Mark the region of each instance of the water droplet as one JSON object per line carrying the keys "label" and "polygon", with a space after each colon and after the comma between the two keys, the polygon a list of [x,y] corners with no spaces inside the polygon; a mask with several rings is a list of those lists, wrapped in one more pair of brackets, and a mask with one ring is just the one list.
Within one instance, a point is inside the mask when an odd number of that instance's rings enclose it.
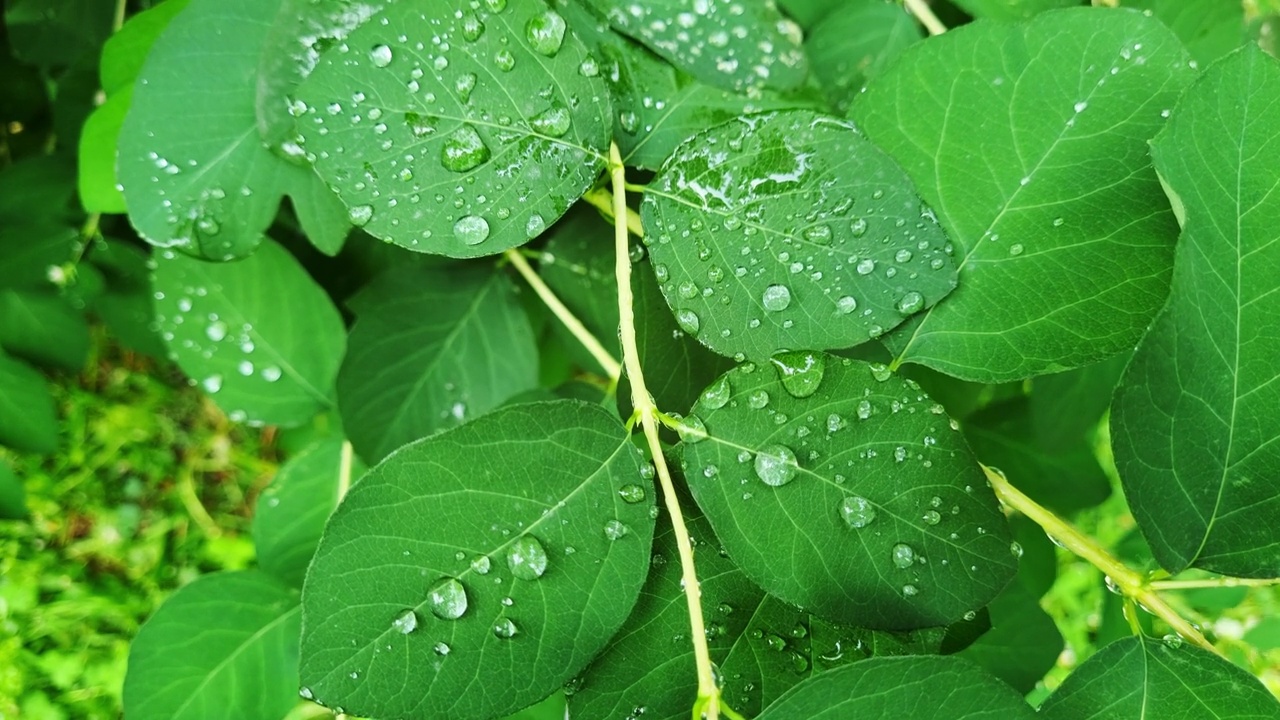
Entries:
{"label": "water droplet", "polygon": [[619,489],[618,494],[625,502],[632,504],[638,503],[644,501],[646,497],[646,492],[642,486],[635,484],[628,484]]}
{"label": "water droplet", "polygon": [[1170,633],[1163,636],[1162,641],[1166,647],[1176,650],[1182,647],[1184,641],[1182,637],[1175,633]]}
{"label": "water droplet", "polygon": [[548,563],[547,553],[541,543],[533,536],[525,535],[512,542],[507,551],[507,564],[514,577],[523,580],[536,580],[544,574]]}
{"label": "water droplet", "polygon": [[871,416],[873,408],[870,401],[864,399],[860,401],[855,412],[860,420],[866,420]]}
{"label": "water droplet", "polygon": [[206,326],[205,331],[206,336],[213,342],[220,342],[227,336],[228,328],[224,322],[218,320],[212,322]]}
{"label": "water droplet", "polygon": [[348,217],[353,226],[359,227],[363,227],[371,220],[373,213],[373,209],[371,205],[359,205],[348,208]]}
{"label": "water droplet", "polygon": [[921,294],[917,292],[912,291],[906,293],[897,304],[897,308],[899,312],[905,315],[913,314],[920,311],[924,306],[924,300]]}
{"label": "water droplet", "polygon": [[464,124],[452,133],[446,140],[441,149],[441,163],[447,169],[454,172],[466,172],[486,162],[491,156],[490,150],[478,133],[471,125]]}
{"label": "water droplet", "polygon": [[494,54],[494,64],[500,71],[509,72],[514,68],[515,62],[515,57],[509,50],[503,49]]}
{"label": "water droplet", "polygon": [[887,381],[891,377],[892,373],[888,366],[882,363],[871,363],[869,367],[873,377],[876,381],[881,382]]}
{"label": "water droplet", "polygon": [[303,699],[310,700],[314,700],[314,692],[308,687],[304,686],[299,689],[299,694]]}
{"label": "water droplet", "polygon": [[484,32],[485,27],[482,21],[473,13],[468,12],[462,17],[462,34],[465,40],[469,42],[474,42],[479,39]]}
{"label": "water droplet", "polygon": [[895,261],[899,263],[907,263],[912,259],[913,255],[909,249],[900,249],[895,254]]}
{"label": "water droplet", "polygon": [[784,310],[791,304],[791,292],[786,286],[774,284],[767,287],[762,294],[762,305],[767,311],[774,312],[779,312]]}
{"label": "water droplet", "polygon": [[375,67],[384,68],[388,66],[392,61],[393,55],[391,48],[385,44],[380,44],[373,47],[370,53],[370,57],[371,61]]}
{"label": "water droplet", "polygon": [[392,623],[393,629],[402,634],[408,634],[413,632],[418,626],[418,619],[415,611],[411,609],[406,609],[396,616]]}
{"label": "water droplet", "polygon": [[820,244],[826,245],[831,243],[832,237],[832,232],[830,227],[826,225],[816,225],[808,228],[803,232],[803,236],[806,240]]}
{"label": "water droplet", "polygon": [[1020,559],[1023,555],[1024,551],[1022,546],[1016,541],[1011,543],[1010,547],[1010,551],[1012,555],[1015,559]]}
{"label": "water droplet", "polygon": [[922,517],[923,522],[931,526],[936,525],[940,522],[941,516],[936,510],[929,510],[924,513]]}
{"label": "water droplet", "polygon": [[688,444],[695,444],[707,439],[708,435],[705,424],[702,420],[695,415],[691,415],[686,418],[681,418],[680,423],[676,428],[679,436],[682,441]]}
{"label": "water droplet", "polygon": [[546,230],[546,221],[540,214],[532,213],[526,223],[526,236],[533,239]]}
{"label": "water droplet", "polygon": [[858,262],[855,268],[857,273],[861,275],[868,275],[875,271],[876,263],[872,258],[865,258]]}
{"label": "water droplet", "polygon": [[858,308],[858,303],[856,299],[851,296],[843,296],[837,300],[836,305],[837,312],[840,314],[847,315],[852,313]]}
{"label": "water droplet", "polygon": [[467,103],[477,84],[477,76],[473,73],[468,72],[458,76],[455,81],[455,89],[461,102]]}
{"label": "water droplet", "polygon": [[862,218],[857,218],[850,223],[850,231],[853,237],[859,238],[865,235],[868,230],[868,223],[866,219]]}
{"label": "water droplet", "polygon": [[901,569],[907,568],[914,564],[915,560],[915,552],[912,547],[904,543],[899,543],[894,545],[891,551],[892,560],[895,566]]}
{"label": "water droplet", "polygon": [[963,619],[967,621],[972,621],[976,619],[977,615],[976,611],[971,610],[964,613]]}
{"label": "water droplet", "polygon": [[470,565],[472,571],[480,575],[485,575],[489,573],[491,568],[491,561],[489,557],[485,555],[481,555],[471,560]]}
{"label": "water droplet", "polygon": [[202,388],[209,393],[215,393],[219,392],[222,386],[223,379],[221,375],[217,374],[206,377],[201,383]]}
{"label": "water droplet", "polygon": [[775,487],[779,487],[788,483],[794,478],[797,468],[797,462],[794,453],[785,446],[776,444],[762,448],[756,456],[754,465],[756,474],[765,484]]}
{"label": "water droplet", "polygon": [[875,507],[865,498],[858,496],[848,496],[843,499],[839,508],[841,516],[850,527],[857,529],[863,528],[872,522],[876,516]]}
{"label": "water droplet", "polygon": [[441,656],[447,656],[451,651],[451,647],[447,644],[443,642],[438,642],[433,645],[434,652]]}
{"label": "water droplet", "polygon": [[606,522],[603,531],[606,538],[612,541],[618,540],[629,534],[630,528],[625,524],[615,519]]}
{"label": "water droplet", "polygon": [[773,356],[771,360],[778,373],[782,385],[789,394],[797,398],[805,398],[814,394],[818,389],[823,379],[825,371],[825,363],[824,356],[809,352],[783,352]]}
{"label": "water droplet", "polygon": [[697,314],[691,310],[685,309],[681,309],[676,312],[676,317],[677,323],[682,330],[691,335],[697,335],[700,328],[700,320]]}
{"label": "water droplet", "polygon": [[488,222],[483,217],[468,215],[458,220],[454,226],[454,236],[466,245],[473,246],[482,243],[489,237],[490,229]]}
{"label": "water droplet", "polygon": [[558,138],[564,136],[568,131],[571,125],[571,117],[569,112],[566,108],[556,105],[530,119],[530,125],[535,132],[552,137]]}
{"label": "water droplet", "polygon": [[639,119],[636,113],[629,111],[620,112],[619,119],[619,124],[623,130],[629,134],[635,134],[639,127]]}
{"label": "water droplet", "polygon": [[546,56],[555,56],[561,48],[566,31],[566,22],[558,13],[548,10],[530,19],[526,26],[526,33],[530,46],[537,52]]}
{"label": "water droplet", "polygon": [[701,400],[701,404],[708,409],[713,410],[719,409],[725,406],[728,402],[732,394],[732,390],[727,376],[722,376],[702,393]]}
{"label": "water droplet", "polygon": [[767,391],[761,389],[751,392],[748,396],[748,404],[751,409],[762,409],[768,405],[770,397]]}
{"label": "water droplet", "polygon": [[467,611],[468,601],[464,586],[457,580],[453,578],[445,578],[435,585],[428,594],[428,600],[433,614],[442,619],[449,620],[458,619]]}
{"label": "water droplet", "polygon": [[902,588],[902,593],[904,597],[913,597],[919,594],[919,590],[915,585],[911,584],[905,584]]}
{"label": "water droplet", "polygon": [[494,624],[492,629],[495,636],[501,639],[508,639],[512,638],[518,633],[518,629],[514,623],[508,618],[502,618]]}
{"label": "water droplet", "polygon": [[827,429],[829,433],[834,433],[844,428],[847,424],[844,418],[837,414],[832,413],[827,417]]}

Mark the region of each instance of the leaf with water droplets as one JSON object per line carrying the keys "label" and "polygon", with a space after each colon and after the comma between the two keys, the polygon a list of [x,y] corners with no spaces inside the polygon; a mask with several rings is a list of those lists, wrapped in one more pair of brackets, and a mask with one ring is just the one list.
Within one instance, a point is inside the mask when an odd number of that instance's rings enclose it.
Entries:
{"label": "leaf with water droplets", "polygon": [[1195,646],[1139,637],[1128,637],[1109,644],[1076,668],[1041,706],[1038,716],[1047,720],[1100,720],[1114,718],[1221,718],[1225,720],[1271,719],[1280,717],[1280,702],[1251,674],[1227,660]]}
{"label": "leaf with water droplets", "polygon": [[1170,27],[1200,64],[1205,66],[1247,43],[1256,40],[1248,27],[1250,21],[1246,20],[1246,10],[1243,3],[1221,2],[1217,0],[1126,0],[1125,6],[1148,12]]}
{"label": "leaf with water droplets", "polygon": [[[619,421],[597,405],[561,400],[509,406],[399,449],[354,484],[328,524],[305,584],[302,681],[318,700],[363,716],[434,719],[447,706],[450,717],[500,717],[544,698],[578,673],[627,619],[647,574],[655,520],[652,491],[640,502],[627,501],[621,489],[642,482],[642,456]],[[602,530],[613,521],[627,530],[611,540]],[[416,613],[412,630],[405,632],[405,610]]]}
{"label": "leaf with water droplets", "polygon": [[851,115],[868,137],[902,164],[954,242],[960,269],[959,287],[950,297],[884,338],[900,361],[919,363],[971,381],[1004,382],[1091,364],[1134,346],[1167,295],[1176,226],[1151,166],[1146,144],[1165,121],[1163,115],[1196,73],[1180,43],[1161,23],[1135,12],[1096,8],[1047,11],[1024,23],[973,23],[909,48],[854,101]]}
{"label": "leaf with water droplets", "polygon": [[406,267],[383,275],[349,303],[357,317],[337,381],[338,405],[350,438],[358,453],[370,463],[379,461],[397,447],[488,412],[517,394],[537,387],[538,353],[533,331],[507,276],[482,265],[438,268]]}
{"label": "leaf with water droplets", "polygon": [[[899,629],[943,625],[990,601],[1009,581],[1016,567],[1008,527],[967,445],[938,406],[912,383],[887,373],[883,379],[866,363],[827,356],[820,388],[803,398],[786,391],[774,367],[748,364],[727,374],[731,399],[717,410],[696,404],[691,412],[704,423],[708,438],[682,447],[689,486],[729,553],[750,578],[775,595],[830,620],[874,628]],[[923,519],[931,509],[940,513],[939,523]],[[768,403],[755,401],[764,392]]]}
{"label": "leaf with water droplets", "polygon": [[671,157],[648,188],[641,210],[654,270],[676,318],[697,318],[696,329],[684,328],[716,352],[764,361],[781,349],[838,349],[869,341],[905,320],[908,315],[940,301],[955,286],[955,273],[946,236],[901,169],[848,123],[805,110],[740,117],[687,140]]}
{"label": "leaf with water droplets", "polygon": [[813,73],[836,110],[843,114],[868,80],[879,74],[909,46],[922,39],[922,31],[913,17],[897,4],[886,0],[848,0],[839,5],[810,31],[805,41],[805,49],[812,62]]}
{"label": "leaf with water droplets", "polygon": [[456,257],[491,255],[524,244],[557,218],[589,187],[605,164],[611,126],[608,91],[602,79],[577,72],[588,53],[579,38],[566,31],[563,19],[541,1],[473,4],[457,0],[443,0],[427,4],[399,3],[386,8],[325,55],[297,92],[296,110],[303,149],[321,177],[333,186],[366,232],[412,250]]}
{"label": "leaf with water droplets", "polygon": [[157,325],[174,361],[234,420],[262,424],[299,425],[333,404],[333,383],[346,346],[345,329],[340,315],[325,292],[309,276],[296,259],[274,242],[267,241],[250,257],[234,263],[211,263],[166,250],[158,253],[152,278]]}
{"label": "leaf with water droplets", "polygon": [[[272,152],[261,141],[257,127],[255,83],[264,44],[282,0],[194,0],[172,20],[155,42],[140,73],[120,136],[118,168],[132,223],[142,237],[156,246],[173,247],[211,259],[225,260],[248,255],[256,248],[277,214],[282,195],[305,195],[326,200],[329,208],[337,202],[312,173]],[[331,227],[332,214],[324,211],[313,217],[302,212],[315,204],[297,205],[303,225],[310,233],[324,227],[326,233],[345,233],[345,226]],[[199,77],[198,87],[190,80]]]}
{"label": "leaf with water droplets", "polygon": [[[130,646],[128,669],[123,690],[124,710],[130,718],[145,720],[234,720],[283,717],[299,702],[297,673],[300,620],[298,592],[263,572],[253,570],[206,575],[179,589],[147,620]],[[181,662],[175,662],[175,648],[185,648]]]}
{"label": "leaf with water droplets", "polygon": [[46,381],[40,372],[21,361],[11,357],[0,348],[0,443],[21,451],[41,453],[51,452],[57,448],[59,423],[53,399]]}
{"label": "leaf with water droplets", "polygon": [[[1280,572],[1276,527],[1280,522],[1280,501],[1275,482],[1280,470],[1280,385],[1275,364],[1280,352],[1280,296],[1276,281],[1280,271],[1280,206],[1268,201],[1280,187],[1280,169],[1269,157],[1280,135],[1280,105],[1249,100],[1280,94],[1280,65],[1252,46],[1214,64],[1184,96],[1167,127],[1152,142],[1152,155],[1162,178],[1187,212],[1169,301],[1136,352],[1116,392],[1111,423],[1116,463],[1134,515],[1160,564],[1171,572],[1197,567],[1228,575],[1275,578]],[[1225,97],[1243,98],[1240,102],[1223,102]]]}

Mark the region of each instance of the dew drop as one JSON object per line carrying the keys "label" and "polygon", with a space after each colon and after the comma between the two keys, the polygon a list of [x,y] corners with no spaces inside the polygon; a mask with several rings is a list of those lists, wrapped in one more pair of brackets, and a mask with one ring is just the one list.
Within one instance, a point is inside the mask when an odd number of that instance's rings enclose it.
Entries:
{"label": "dew drop", "polygon": [[442,642],[438,642],[433,645],[433,649],[435,653],[441,656],[447,656],[451,651],[451,647],[446,643]]}
{"label": "dew drop", "polygon": [[761,389],[751,392],[748,396],[748,404],[751,409],[762,409],[768,405],[770,397],[767,391]]}
{"label": "dew drop", "polygon": [[754,466],[756,474],[763,483],[775,487],[779,487],[788,483],[794,478],[797,468],[796,458],[792,450],[782,445],[775,444],[762,448],[756,456]]}
{"label": "dew drop", "polygon": [[644,501],[646,497],[646,492],[642,486],[635,484],[628,484],[619,489],[618,494],[624,501],[630,504],[634,504]]}
{"label": "dew drop", "polygon": [[412,609],[406,609],[396,616],[392,623],[392,627],[401,634],[408,634],[413,632],[418,626],[418,620],[416,612]]}
{"label": "dew drop", "polygon": [[767,287],[762,294],[762,305],[767,311],[774,312],[779,312],[784,310],[791,304],[791,292],[786,286],[774,284]]}
{"label": "dew drop", "polygon": [[429,592],[428,601],[433,614],[442,619],[453,620],[460,618],[467,611],[468,601],[464,586],[457,580],[453,578],[445,578],[435,585]]}
{"label": "dew drop", "polygon": [[530,125],[535,132],[551,137],[559,138],[567,133],[571,125],[571,117],[569,112],[566,108],[556,105],[530,119]]}
{"label": "dew drop", "polygon": [[922,294],[912,291],[904,294],[897,304],[897,308],[899,312],[905,315],[913,314],[920,311],[924,306],[924,300]]}
{"label": "dew drop", "polygon": [[454,234],[457,239],[466,245],[471,246],[477,245],[483,242],[489,237],[490,229],[488,222],[483,217],[468,215],[458,220],[454,226]]}
{"label": "dew drop", "polygon": [[486,575],[490,572],[491,566],[491,561],[489,557],[485,555],[481,555],[472,559],[470,563],[471,570],[477,574],[482,575]]}
{"label": "dew drop", "polygon": [[494,63],[497,68],[504,72],[509,72],[515,67],[515,57],[509,50],[503,49],[494,54]]}
{"label": "dew drop", "polygon": [[348,217],[353,226],[359,227],[363,227],[371,220],[373,213],[373,209],[371,205],[359,205],[348,208]]}
{"label": "dew drop", "polygon": [[1016,559],[1020,559],[1023,555],[1024,551],[1023,547],[1016,541],[1011,543],[1010,548],[1011,555]]}
{"label": "dew drop", "polygon": [[691,415],[686,418],[681,418],[680,423],[676,428],[679,436],[682,441],[688,444],[695,444],[707,439],[708,435],[705,424],[702,420],[695,415]]}
{"label": "dew drop", "polygon": [[902,588],[902,593],[904,597],[915,597],[919,592],[918,588],[912,584],[905,584]]}
{"label": "dew drop", "polygon": [[1016,243],[1011,245],[1008,252],[1012,256],[1016,256],[1021,255],[1024,251],[1024,247],[1021,243]]}
{"label": "dew drop", "polygon": [[931,526],[936,525],[941,521],[941,516],[936,510],[929,510],[924,513],[922,517],[923,522]]}
{"label": "dew drop", "polygon": [[370,53],[370,59],[374,66],[380,68],[385,68],[391,63],[393,56],[391,48],[384,44],[380,44],[373,47]]}
{"label": "dew drop", "polygon": [[865,258],[858,262],[855,268],[857,273],[860,275],[868,275],[875,271],[876,263],[872,258]]}
{"label": "dew drop", "polygon": [[530,46],[537,52],[548,57],[556,55],[561,48],[566,32],[566,21],[558,14],[550,9],[531,18],[526,26],[526,33]]}
{"label": "dew drop", "polygon": [[837,300],[836,305],[837,312],[840,314],[847,315],[852,313],[858,308],[858,303],[856,299],[851,296],[843,296]]}
{"label": "dew drop", "polygon": [[915,550],[910,546],[903,543],[898,543],[893,546],[891,552],[892,561],[895,566],[901,569],[908,568],[914,564],[915,560]]}
{"label": "dew drop", "polygon": [[501,639],[511,639],[518,633],[518,629],[514,623],[508,618],[502,618],[494,624],[492,629],[495,636]]}
{"label": "dew drop", "polygon": [[866,420],[871,416],[873,408],[870,401],[864,399],[860,401],[856,409],[856,414],[860,420]]}
{"label": "dew drop", "polygon": [[475,168],[488,160],[491,154],[489,149],[475,129],[470,125],[464,124],[452,133],[446,140],[441,149],[441,163],[447,169],[454,172],[465,172]]}
{"label": "dew drop", "polygon": [[474,42],[479,39],[484,32],[485,27],[482,21],[473,13],[468,13],[462,17],[462,34],[464,39],[469,42]]}
{"label": "dew drop", "polygon": [[839,509],[842,518],[851,528],[860,529],[871,523],[876,517],[875,507],[865,498],[858,496],[847,496],[842,501]]}
{"label": "dew drop", "polygon": [[862,218],[857,218],[850,223],[850,231],[853,237],[858,238],[863,237],[868,230],[868,223],[866,219]]}
{"label": "dew drop", "polygon": [[701,399],[701,404],[708,409],[713,410],[719,409],[725,406],[728,402],[732,394],[732,390],[727,376],[723,376],[702,392]]}
{"label": "dew drop", "polygon": [[681,309],[676,312],[676,317],[677,323],[682,330],[691,335],[697,335],[700,328],[700,320],[697,314],[691,310],[685,309]]}
{"label": "dew drop", "polygon": [[792,397],[803,398],[811,396],[818,390],[825,373],[825,361],[822,355],[809,352],[783,352],[772,356],[771,361],[777,371],[782,386]]}
{"label": "dew drop", "polygon": [[477,76],[473,73],[468,72],[458,76],[455,81],[455,89],[461,102],[464,103],[468,102],[470,97],[476,86],[477,82]]}
{"label": "dew drop", "polygon": [[826,225],[817,225],[807,228],[803,233],[803,237],[810,242],[826,245],[831,243],[832,239],[832,232],[830,227]]}
{"label": "dew drop", "polygon": [[630,528],[625,524],[615,519],[606,522],[603,530],[605,537],[611,541],[619,540],[629,534]]}
{"label": "dew drop", "polygon": [[525,535],[512,542],[507,551],[507,564],[514,577],[521,580],[535,580],[539,578],[545,573],[548,562],[548,557],[544,547],[534,536]]}
{"label": "dew drop", "polygon": [[544,232],[546,228],[546,222],[542,215],[536,213],[531,214],[526,223],[526,236],[529,238],[535,238]]}

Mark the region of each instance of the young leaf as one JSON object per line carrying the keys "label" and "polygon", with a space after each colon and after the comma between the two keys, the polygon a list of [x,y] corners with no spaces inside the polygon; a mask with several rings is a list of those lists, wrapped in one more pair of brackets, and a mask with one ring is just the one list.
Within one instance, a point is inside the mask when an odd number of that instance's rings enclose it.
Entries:
{"label": "young leaf", "polygon": [[538,360],[535,339],[506,275],[484,265],[443,268],[408,267],[382,276],[349,303],[357,315],[337,382],[339,406],[348,435],[359,454],[370,463],[378,462],[397,447],[488,412],[511,397],[537,385]]}
{"label": "young leaf", "polygon": [[273,242],[267,242],[251,257],[232,263],[210,263],[167,250],[159,252],[153,274],[156,322],[173,358],[188,376],[196,380],[233,419],[265,424],[298,425],[332,404],[333,384],[345,347],[344,323],[329,298],[291,255]]}
{"label": "young leaf", "polygon": [[1167,294],[1176,227],[1150,166],[1146,145],[1195,73],[1179,41],[1157,21],[1134,12],[1094,7],[1044,12],[1025,24],[975,22],[910,48],[855,101],[851,114],[870,138],[901,162],[956,244],[961,280],[955,295],[885,339],[899,360],[920,363],[965,379],[987,382],[1010,381],[1091,364],[1135,345]]}
{"label": "young leaf", "polygon": [[[273,153],[263,145],[256,126],[255,85],[263,44],[282,0],[194,0],[169,23],[152,48],[140,74],[120,136],[118,171],[135,229],[153,245],[180,248],[207,258],[223,260],[248,255],[261,242],[262,234],[275,218],[281,195],[311,191],[320,181],[311,173]],[[316,224],[303,217],[303,226]]]}
{"label": "young leaf", "polygon": [[1176,641],[1164,642],[1138,637],[1129,637],[1109,644],[1073,671],[1040,708],[1038,716],[1046,720],[1100,720],[1104,718],[1168,718],[1172,720],[1198,720],[1205,717],[1226,720],[1273,720],[1280,717],[1280,704],[1257,679],[1244,670],[1205,650]]}
{"label": "young leaf", "polygon": [[855,717],[861,720],[896,720],[900,718],[946,718],[950,720],[1033,720],[1037,716],[1018,693],[968,660],[956,657],[909,656],[897,658],[878,658],[857,663],[812,677],[794,688],[758,716],[758,720],[792,720],[799,717],[814,720],[841,720]]}
{"label": "young leaf", "polygon": [[1249,47],[1217,63],[1186,93],[1169,125],[1152,143],[1152,154],[1161,176],[1186,212],[1170,300],[1137,351],[1116,393],[1111,421],[1116,462],[1135,517],[1161,565],[1173,573],[1191,565],[1225,574],[1264,577],[1280,576],[1280,555],[1275,528],[1280,524],[1280,499],[1274,481],[1280,466],[1280,389],[1275,364],[1280,343],[1280,293],[1276,289],[1280,250],[1276,235],[1280,206],[1268,200],[1280,185],[1280,167],[1268,159],[1280,140],[1280,106],[1260,99],[1280,94],[1280,66],[1259,50]]}
{"label": "young leaf", "polygon": [[1010,581],[1016,568],[1008,527],[978,465],[942,410],[915,386],[880,367],[819,354],[806,354],[801,363],[783,355],[776,368],[745,365],[723,376],[704,392],[688,422],[704,431],[688,430],[682,445],[690,488],[727,550],[747,576],[774,595],[832,621],[873,628],[902,629],[944,625],[989,602]]}
{"label": "young leaf", "polygon": [[879,74],[909,46],[922,39],[922,31],[912,16],[895,3],[884,0],[850,0],[837,7],[810,31],[805,43],[805,49],[813,63],[813,74],[826,91],[827,98],[840,114],[846,113],[854,98],[861,92],[867,80]]}
{"label": "young leaf", "polygon": [[616,418],[598,406],[563,400],[507,407],[398,450],[355,484],[329,522],[304,586],[303,681],[306,695],[356,714],[400,718],[495,718],[546,697],[581,670],[629,615],[646,576],[654,526],[652,492],[641,475],[641,456]]}
{"label": "young leaf", "polygon": [[834,349],[866,342],[937,302],[954,288],[956,276],[945,235],[898,166],[845,122],[803,110],[740,117],[687,140],[669,159],[647,190],[641,210],[656,276],[681,328],[720,354],[764,360],[781,350],[797,348]]}
{"label": "young leaf", "polygon": [[426,4],[400,3],[389,7],[324,56],[298,91],[295,106],[304,149],[320,175],[340,194],[353,222],[375,236],[413,250],[462,258],[493,254],[523,244],[550,226],[589,187],[605,163],[611,125],[608,91],[581,41],[567,29],[564,19],[539,0],[491,2],[474,9],[465,0],[440,0]]}
{"label": "young leaf", "polygon": [[44,377],[28,365],[7,355],[0,348],[0,443],[21,451],[40,453],[52,452],[58,447],[58,422],[54,402]]}
{"label": "young leaf", "polygon": [[133,720],[234,720],[282,717],[296,703],[299,621],[298,592],[255,570],[206,575],[177,591],[146,622],[131,645],[123,693],[125,713]]}

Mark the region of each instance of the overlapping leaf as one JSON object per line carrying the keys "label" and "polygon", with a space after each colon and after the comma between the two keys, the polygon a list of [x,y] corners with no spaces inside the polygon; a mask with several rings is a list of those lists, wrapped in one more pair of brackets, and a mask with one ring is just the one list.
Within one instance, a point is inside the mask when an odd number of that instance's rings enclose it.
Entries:
{"label": "overlapping leaf", "polygon": [[654,525],[652,488],[642,476],[640,454],[617,419],[599,407],[572,400],[510,406],[399,450],[354,485],[330,521],[304,586],[303,679],[306,695],[360,715],[405,718],[496,718],[533,703],[556,690],[583,668],[627,618],[647,574]]}
{"label": "overlapping leaf", "polygon": [[1092,7],[1045,12],[1022,24],[975,22],[911,48],[855,102],[851,114],[870,138],[903,165],[955,243],[960,269],[959,289],[952,297],[885,339],[899,360],[924,364],[962,378],[987,382],[1009,381],[1090,364],[1134,346],[1167,295],[1176,227],[1150,166],[1146,145],[1195,73],[1179,40],[1157,21],[1138,13]]}
{"label": "overlapping leaf", "polygon": [[1199,63],[1206,65],[1238,48],[1248,40],[1249,32],[1246,27],[1245,8],[1243,3],[1220,2],[1216,0],[1127,0],[1124,5],[1148,12],[1171,28]]}
{"label": "overlapping leaf", "polygon": [[834,108],[842,114],[847,112],[850,104],[869,79],[881,73],[904,49],[922,38],[922,31],[912,16],[895,3],[885,0],[849,0],[838,6],[810,31],[805,43],[806,51],[813,62],[813,75],[823,87]]}
{"label": "overlapping leaf", "polygon": [[1036,14],[1049,10],[1075,6],[1081,4],[1074,0],[956,0],[955,4],[975,17],[1002,20],[1013,20],[1029,18]]}
{"label": "overlapping leaf", "polygon": [[763,360],[783,349],[835,349],[870,341],[944,297],[954,287],[955,273],[946,236],[899,167],[848,123],[804,110],[741,117],[687,140],[668,161],[647,190],[641,210],[655,273],[682,329],[721,354]]}
{"label": "overlapping leaf", "polygon": [[387,8],[324,56],[298,91],[295,108],[306,153],[320,175],[340,194],[353,222],[375,236],[413,250],[457,257],[489,255],[523,244],[550,226],[590,185],[605,163],[611,127],[608,92],[595,62],[561,16],[541,2],[490,2],[476,8],[462,0],[442,0],[425,5],[400,3]]}
{"label": "overlapping leaf", "polygon": [[51,452],[57,447],[58,429],[55,405],[46,382],[39,372],[22,362],[7,355],[0,349],[0,443],[22,451],[35,452]]}
{"label": "overlapping leaf", "polygon": [[989,602],[1012,577],[1016,566],[1007,525],[968,448],[943,411],[915,386],[879,366],[809,354],[802,363],[788,361],[781,370],[748,364],[725,375],[705,391],[688,422],[706,429],[686,433],[683,451],[690,488],[729,553],[748,577],[776,596],[830,620],[867,627],[897,629],[944,625]]}
{"label": "overlapping leaf", "polygon": [[1174,573],[1190,565],[1227,574],[1267,577],[1280,576],[1280,498],[1275,489],[1280,470],[1280,376],[1280,292],[1276,285],[1280,267],[1280,206],[1273,200],[1280,183],[1280,167],[1272,160],[1280,148],[1280,107],[1267,99],[1280,93],[1280,66],[1259,50],[1249,47],[1212,66],[1180,103],[1169,126],[1151,144],[1156,166],[1186,215],[1169,302],[1136,352],[1114,397],[1112,431],[1116,460],[1131,508],[1159,563]]}
{"label": "overlapping leaf", "polygon": [[90,344],[89,327],[82,311],[72,306],[66,298],[51,292],[0,290],[0,347],[12,355],[19,356],[43,365],[52,365],[73,371],[79,370],[87,359]]}

